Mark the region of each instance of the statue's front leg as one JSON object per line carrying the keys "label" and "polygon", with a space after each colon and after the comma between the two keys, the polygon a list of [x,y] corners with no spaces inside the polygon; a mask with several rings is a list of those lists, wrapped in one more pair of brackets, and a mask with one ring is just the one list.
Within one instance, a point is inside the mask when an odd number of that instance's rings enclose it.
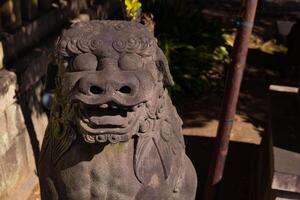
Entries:
{"label": "statue's front leg", "polygon": [[182,176],[179,181],[179,183],[176,189],[176,193],[174,193],[174,198],[173,196],[172,200],[195,200],[196,197],[195,197],[197,189],[197,175],[192,163],[188,157],[186,156],[185,155],[183,164],[184,170]]}
{"label": "statue's front leg", "polygon": [[42,177],[40,178],[41,198],[43,200],[57,200],[59,199],[58,194],[53,181],[50,177]]}

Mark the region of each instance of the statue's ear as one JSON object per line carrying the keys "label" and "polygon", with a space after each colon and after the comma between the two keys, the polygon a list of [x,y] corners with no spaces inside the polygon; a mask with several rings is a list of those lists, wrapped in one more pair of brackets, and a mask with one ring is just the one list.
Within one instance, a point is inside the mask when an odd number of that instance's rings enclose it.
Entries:
{"label": "statue's ear", "polygon": [[162,73],[163,77],[164,86],[170,86],[174,85],[174,82],[171,74],[170,71],[167,58],[166,57],[160,48],[157,47],[156,54],[156,65],[158,70]]}

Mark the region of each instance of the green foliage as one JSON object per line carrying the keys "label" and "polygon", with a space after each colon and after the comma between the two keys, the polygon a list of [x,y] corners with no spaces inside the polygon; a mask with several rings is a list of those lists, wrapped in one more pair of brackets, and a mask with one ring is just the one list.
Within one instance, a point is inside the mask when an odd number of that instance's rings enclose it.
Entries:
{"label": "green foliage", "polygon": [[[220,76],[222,76],[222,71],[214,71],[215,66],[219,65],[224,62],[228,62],[229,56],[225,46],[225,41],[222,35],[221,25],[213,21],[207,22],[201,15],[201,9],[200,4],[196,4],[191,0],[146,0],[142,2],[143,4],[143,11],[149,11],[153,13],[155,17],[156,27],[156,35],[158,38],[160,48],[161,47],[168,59],[173,77],[176,85],[171,89],[171,93],[185,93],[199,95],[206,89],[211,89],[212,86],[220,86],[222,83]],[[219,73],[218,78],[216,78],[215,73]]]}
{"label": "green foliage", "polygon": [[125,3],[126,13],[127,17],[131,19],[135,20],[138,15],[138,12],[142,5],[138,0],[125,0],[124,3]]}

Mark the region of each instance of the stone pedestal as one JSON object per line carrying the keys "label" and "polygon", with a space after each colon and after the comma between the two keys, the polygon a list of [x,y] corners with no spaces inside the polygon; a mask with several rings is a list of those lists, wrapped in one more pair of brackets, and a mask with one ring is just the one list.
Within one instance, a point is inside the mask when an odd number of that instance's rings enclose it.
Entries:
{"label": "stone pedestal", "polygon": [[[23,200],[27,198],[38,183],[38,179],[36,173],[36,165],[37,155],[36,150],[40,150],[37,148],[34,150],[34,138],[28,125],[28,115],[35,131],[42,133],[46,130],[42,126],[47,124],[47,118],[43,117],[43,114],[39,113],[31,104],[31,100],[26,103],[28,107],[32,107],[32,111],[28,113],[19,103],[20,99],[17,102],[16,94],[16,90],[18,87],[15,74],[5,70],[1,70],[0,73],[0,146],[0,200]],[[39,91],[36,87],[32,87],[32,91]],[[32,97],[35,95],[29,95]]]}
{"label": "stone pedestal", "polygon": [[15,196],[12,198],[12,194],[18,194],[20,190],[23,181],[27,179],[29,175],[33,175],[35,166],[32,156],[30,140],[27,133],[22,112],[20,106],[16,102],[16,94],[15,92],[17,87],[15,74],[2,69],[0,72],[0,125],[1,123],[0,132],[0,199],[18,199],[21,197]]}

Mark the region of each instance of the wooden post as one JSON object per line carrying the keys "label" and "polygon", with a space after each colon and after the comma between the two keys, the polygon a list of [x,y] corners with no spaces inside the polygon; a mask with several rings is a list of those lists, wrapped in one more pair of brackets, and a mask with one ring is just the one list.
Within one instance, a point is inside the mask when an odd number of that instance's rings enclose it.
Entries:
{"label": "wooden post", "polygon": [[38,10],[38,1],[36,0],[23,0],[21,1],[22,9],[22,17],[24,20],[28,20],[29,21],[33,19],[37,16]]}
{"label": "wooden post", "polygon": [[209,171],[208,177],[204,194],[204,200],[209,200],[214,199],[214,195],[217,185],[222,178],[226,159],[229,145],[230,135],[231,130],[233,125],[238,99],[241,84],[244,70],[246,64],[246,60],[248,51],[248,47],[253,26],[257,5],[257,0],[244,0],[240,20],[237,22],[238,28],[237,34],[235,40],[230,68],[228,71],[223,101],[215,145],[213,152],[212,160]]}
{"label": "wooden post", "polygon": [[87,10],[88,6],[87,1],[85,0],[69,0],[68,2],[71,13],[73,17],[74,17],[78,16],[81,12]]}
{"label": "wooden post", "polygon": [[1,7],[1,10],[0,10],[2,17],[2,24],[4,28],[5,29],[9,31],[15,30],[17,28],[22,25],[21,12],[21,4],[20,0],[6,0]]}

